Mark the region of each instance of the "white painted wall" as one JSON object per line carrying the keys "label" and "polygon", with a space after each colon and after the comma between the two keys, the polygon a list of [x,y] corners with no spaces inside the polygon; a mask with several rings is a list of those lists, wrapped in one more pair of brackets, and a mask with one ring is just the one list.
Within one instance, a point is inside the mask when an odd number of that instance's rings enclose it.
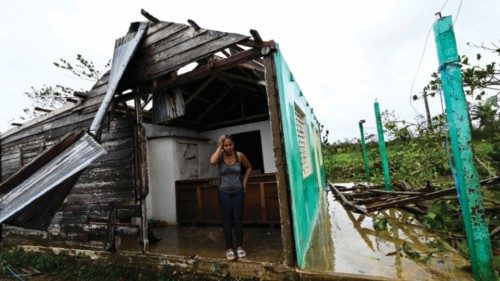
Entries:
{"label": "white painted wall", "polygon": [[174,152],[175,140],[170,137],[163,138],[151,139],[147,141],[147,149],[149,185],[149,193],[146,202],[147,204],[148,218],[152,219],[165,221],[168,223],[176,223],[175,181],[176,179],[176,165],[177,161]]}
{"label": "white painted wall", "polygon": [[198,178],[202,178],[217,177],[217,169],[209,164],[209,158],[216,147],[216,141],[221,134],[234,134],[252,131],[260,131],[263,155],[264,167],[264,173],[271,173],[276,172],[271,135],[270,125],[269,121],[262,121],[243,125],[230,127],[199,133],[185,129],[145,124],[146,135],[148,138],[147,145],[148,153],[149,193],[146,199],[148,219],[162,220],[168,223],[176,223],[176,210],[175,181],[182,179],[188,179],[182,176],[180,171],[181,147],[180,143],[187,144],[187,143],[197,145],[198,171]]}

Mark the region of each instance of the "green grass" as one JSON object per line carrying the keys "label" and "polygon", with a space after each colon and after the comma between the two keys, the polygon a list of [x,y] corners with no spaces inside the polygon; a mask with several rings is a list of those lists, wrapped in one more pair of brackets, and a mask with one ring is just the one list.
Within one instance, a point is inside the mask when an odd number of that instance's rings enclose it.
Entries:
{"label": "green grass", "polygon": [[[453,182],[452,174],[449,163],[448,155],[443,145],[435,142],[416,141],[412,141],[407,143],[395,142],[386,144],[391,178],[391,182],[396,183],[406,182],[413,186],[418,187],[422,186],[429,182],[434,185],[439,186],[450,186]],[[333,182],[356,182],[365,181],[364,176],[364,170],[360,146],[355,144],[354,145],[339,147],[329,146],[323,147],[324,158],[326,174],[328,179]],[[481,178],[489,177],[491,173],[499,173],[498,168],[491,164],[491,158],[489,155],[493,150],[493,143],[483,140],[473,141],[473,147],[475,155],[479,158],[482,164],[476,164],[478,172]],[[378,147],[373,143],[368,145],[369,170],[371,175],[370,181],[376,184],[383,184],[383,176],[380,161]]]}

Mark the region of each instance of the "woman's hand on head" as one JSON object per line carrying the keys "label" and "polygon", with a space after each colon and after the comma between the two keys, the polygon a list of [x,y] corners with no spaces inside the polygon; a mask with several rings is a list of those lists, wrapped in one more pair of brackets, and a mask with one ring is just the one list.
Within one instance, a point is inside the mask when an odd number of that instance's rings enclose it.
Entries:
{"label": "woman's hand on head", "polygon": [[222,146],[222,144],[225,138],[225,135],[221,135],[218,139],[217,144],[219,145],[217,146]]}

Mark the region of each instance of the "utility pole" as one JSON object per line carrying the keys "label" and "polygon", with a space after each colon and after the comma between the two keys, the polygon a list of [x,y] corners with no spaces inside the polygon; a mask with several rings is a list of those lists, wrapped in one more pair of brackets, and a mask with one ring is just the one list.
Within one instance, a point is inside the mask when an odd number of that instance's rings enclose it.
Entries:
{"label": "utility pole", "polygon": [[427,123],[427,127],[428,129],[432,129],[432,123],[430,111],[427,96],[427,92],[425,89],[422,96],[424,96],[423,97],[426,113]]}
{"label": "utility pole", "polygon": [[385,188],[388,192],[389,191],[391,190],[390,179],[389,169],[386,150],[382,124],[381,119],[379,107],[379,103],[375,100],[374,107],[375,115],[377,127],[378,138],[378,142],[379,150],[382,166],[384,178],[384,182]]}
{"label": "utility pole", "polygon": [[456,173],[458,195],[464,222],[469,253],[474,279],[483,281],[496,279],[492,263],[491,243],[485,217],[478,175],[473,159],[473,154],[471,146],[471,137],[467,104],[463,90],[461,72],[451,16],[442,17],[439,13],[439,18],[433,26],[438,57],[441,81],[446,107],[446,113]]}
{"label": "utility pole", "polygon": [[368,158],[366,145],[365,140],[364,132],[363,123],[365,123],[365,120],[360,120],[359,123],[360,137],[360,141],[362,152],[362,156],[364,167],[365,175],[365,179],[368,183],[369,179],[369,173]]}

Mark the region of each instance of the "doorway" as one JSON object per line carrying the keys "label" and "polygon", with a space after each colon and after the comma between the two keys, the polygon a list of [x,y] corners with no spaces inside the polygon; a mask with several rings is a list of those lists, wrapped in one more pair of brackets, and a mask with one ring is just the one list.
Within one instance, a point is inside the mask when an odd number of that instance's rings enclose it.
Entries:
{"label": "doorway", "polygon": [[243,133],[233,134],[233,139],[235,143],[235,150],[243,153],[248,159],[252,165],[254,173],[263,173],[264,169],[263,160],[262,147],[261,136],[260,131],[256,130],[256,131],[245,132]]}

